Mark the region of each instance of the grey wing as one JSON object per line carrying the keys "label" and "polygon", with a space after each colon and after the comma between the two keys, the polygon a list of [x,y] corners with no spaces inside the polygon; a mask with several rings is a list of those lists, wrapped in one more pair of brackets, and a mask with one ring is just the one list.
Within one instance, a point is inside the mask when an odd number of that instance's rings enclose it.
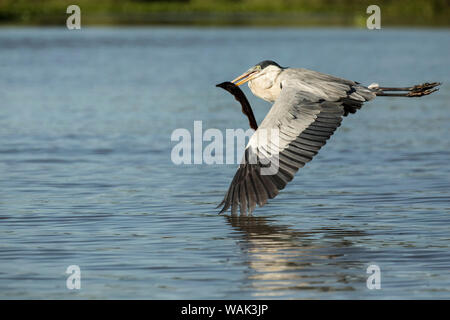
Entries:
{"label": "grey wing", "polygon": [[341,101],[344,108],[344,116],[346,116],[350,113],[354,113],[361,107],[364,102],[371,100],[377,96],[374,91],[356,82],[340,78],[308,69],[299,68],[297,69],[288,69],[282,73],[281,80],[298,89],[315,95],[316,96],[328,101]]}
{"label": "grey wing", "polygon": [[[274,198],[293,178],[296,172],[314,157],[340,124],[345,111],[342,101],[327,101],[311,93],[305,92],[292,87],[284,87],[268,114],[250,140],[245,150],[244,158],[238,169],[224,198],[219,207],[223,205],[220,214],[231,208],[233,216],[240,209],[241,215],[251,214],[257,205],[262,206],[266,204],[268,199]],[[272,174],[262,173],[268,164],[275,156],[277,160],[277,171]],[[264,130],[266,139],[261,139],[261,134]],[[277,139],[273,138],[275,131],[279,133]]]}

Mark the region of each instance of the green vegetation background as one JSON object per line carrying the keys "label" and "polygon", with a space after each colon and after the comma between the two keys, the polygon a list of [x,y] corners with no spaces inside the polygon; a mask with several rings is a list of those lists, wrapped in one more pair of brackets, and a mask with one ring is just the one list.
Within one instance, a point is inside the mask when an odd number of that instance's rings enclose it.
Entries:
{"label": "green vegetation background", "polygon": [[271,26],[355,26],[364,27],[368,16],[366,9],[370,4],[380,5],[382,26],[450,26],[450,0],[289,0],[169,0],[165,1],[145,0],[0,0],[0,25],[64,25],[68,15],[65,8],[74,3],[81,8],[82,25],[143,25],[147,24],[212,25],[248,25]]}

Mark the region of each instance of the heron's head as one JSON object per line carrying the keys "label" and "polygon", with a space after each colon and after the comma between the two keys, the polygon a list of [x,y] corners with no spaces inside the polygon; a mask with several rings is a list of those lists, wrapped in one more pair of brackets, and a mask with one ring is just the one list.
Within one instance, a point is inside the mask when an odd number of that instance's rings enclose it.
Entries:
{"label": "heron's head", "polygon": [[273,84],[273,81],[284,68],[279,65],[275,62],[270,60],[266,60],[257,64],[238,77],[231,81],[238,86],[250,81],[249,83],[253,82],[253,80],[257,79],[262,80],[260,82],[262,86],[269,87]]}

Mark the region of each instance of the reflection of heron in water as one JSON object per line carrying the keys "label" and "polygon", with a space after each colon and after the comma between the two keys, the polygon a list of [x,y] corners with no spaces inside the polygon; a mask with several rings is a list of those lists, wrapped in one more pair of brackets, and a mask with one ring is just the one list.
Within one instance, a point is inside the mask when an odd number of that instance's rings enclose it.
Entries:
{"label": "reflection of heron in water", "polygon": [[[236,214],[239,208],[241,215],[251,214],[257,205],[264,206],[268,200],[274,198],[293,178],[297,171],[312,159],[340,125],[343,117],[360,109],[364,103],[379,96],[418,97],[435,92],[440,83],[436,82],[407,87],[381,87],[375,84],[366,87],[357,82],[310,70],[299,68],[285,68],[270,59],[259,63],[229,83],[217,85],[236,95],[241,90],[232,88],[233,83],[238,86],[247,82],[253,94],[274,104],[250,140],[245,150],[244,160],[237,171],[227,193],[219,206],[223,205],[221,213],[226,211],[231,207],[232,214]],[[251,127],[257,128],[250,106],[247,101],[247,106],[243,106],[243,112],[248,115]],[[262,170],[269,164],[277,166],[275,172],[268,174]],[[240,102],[246,101],[245,96]]]}
{"label": "reflection of heron in water", "polygon": [[282,296],[288,291],[310,290],[325,291],[349,291],[364,283],[364,263],[361,263],[361,249],[353,247],[351,239],[366,236],[365,232],[352,229],[345,230],[337,228],[323,228],[306,231],[298,231],[286,226],[273,224],[270,220],[264,217],[251,217],[225,216],[226,221],[238,232],[239,245],[246,256],[250,271],[243,286],[250,286],[253,292],[256,288],[256,296]]}

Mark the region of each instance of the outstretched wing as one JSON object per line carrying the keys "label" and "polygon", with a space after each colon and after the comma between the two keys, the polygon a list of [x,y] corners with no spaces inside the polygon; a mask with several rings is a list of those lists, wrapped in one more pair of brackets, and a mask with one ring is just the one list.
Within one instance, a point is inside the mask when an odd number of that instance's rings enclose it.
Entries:
{"label": "outstretched wing", "polygon": [[[341,123],[345,110],[343,101],[326,101],[312,93],[301,91],[294,87],[287,86],[283,88],[276,101],[259,127],[250,140],[245,150],[244,158],[238,169],[222,202],[219,206],[223,206],[220,214],[231,208],[233,216],[239,208],[241,215],[251,214],[258,203],[260,207],[266,204],[268,199],[274,198],[293,178],[296,172],[314,157]],[[267,174],[268,160],[272,161],[276,157],[278,167],[275,173]],[[278,138],[273,138],[273,132],[278,132]],[[265,139],[261,139],[261,134],[265,131]]]}

